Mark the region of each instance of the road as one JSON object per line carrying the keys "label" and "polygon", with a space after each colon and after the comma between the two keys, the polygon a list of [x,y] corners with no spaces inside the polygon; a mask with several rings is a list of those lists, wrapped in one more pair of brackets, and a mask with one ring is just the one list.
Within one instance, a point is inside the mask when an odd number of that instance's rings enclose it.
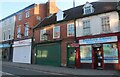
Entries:
{"label": "road", "polygon": [[[25,76],[36,75],[36,76],[39,75],[41,76],[46,75],[64,75],[62,74],[54,73],[41,71],[35,70],[34,70],[30,69],[32,70],[23,68],[15,67],[7,66],[3,65],[2,68],[2,72],[3,76],[6,75],[12,75],[14,77],[20,77]],[[33,77],[34,77],[35,76],[33,76]]]}

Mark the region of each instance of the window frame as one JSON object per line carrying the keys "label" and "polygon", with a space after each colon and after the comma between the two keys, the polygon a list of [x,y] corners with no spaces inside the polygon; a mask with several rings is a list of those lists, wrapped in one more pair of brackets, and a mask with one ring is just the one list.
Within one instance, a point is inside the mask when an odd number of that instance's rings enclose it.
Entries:
{"label": "window frame", "polygon": [[[82,20],[83,28],[83,35],[87,36],[85,35],[91,35],[91,31],[90,20],[84,20],[83,22]],[[88,25],[89,23],[89,27]],[[87,24],[87,25],[86,26],[86,24]]]}
{"label": "window frame", "polygon": [[29,25],[27,24],[23,24],[25,25],[24,34],[25,36],[29,36]]}
{"label": "window frame", "polygon": [[25,12],[25,18],[31,17],[30,16],[30,11],[29,10]]}
{"label": "window frame", "polygon": [[101,17],[101,22],[102,30],[103,34],[105,32],[106,33],[107,32],[111,32],[110,21],[110,17],[108,16],[103,16],[105,17]]}
{"label": "window frame", "polygon": [[[55,26],[53,28],[53,39],[61,38],[60,37],[60,30],[60,26]],[[59,34],[59,36],[56,37],[55,34],[56,33],[58,32],[56,32],[55,32],[55,28],[59,27],[57,28],[59,28],[58,34],[59,32],[58,36]]]}
{"label": "window frame", "polygon": [[22,20],[22,13],[18,14],[18,19],[19,21]]}
{"label": "window frame", "polygon": [[46,40],[44,35],[42,35],[46,33],[46,29],[41,29],[40,32],[40,41],[42,41]]}
{"label": "window frame", "polygon": [[21,25],[19,25],[17,29],[17,38],[21,38]]}
{"label": "window frame", "polygon": [[[71,23],[67,24],[67,37],[70,37],[75,35],[75,30],[74,32],[75,26],[74,28],[74,23]],[[73,32],[72,30],[73,28]],[[70,34],[72,35],[69,35]]]}

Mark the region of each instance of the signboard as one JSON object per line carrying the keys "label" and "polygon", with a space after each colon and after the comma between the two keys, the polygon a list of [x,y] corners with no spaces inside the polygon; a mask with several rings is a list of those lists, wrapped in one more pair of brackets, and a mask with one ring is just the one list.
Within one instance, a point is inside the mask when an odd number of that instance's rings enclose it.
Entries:
{"label": "signboard", "polygon": [[87,39],[79,40],[79,44],[93,44],[98,43],[111,42],[116,42],[117,40],[117,36],[111,36],[109,37],[105,37],[97,38],[93,38]]}
{"label": "signboard", "polygon": [[0,44],[0,48],[10,47],[10,44]]}
{"label": "signboard", "polygon": [[79,43],[72,43],[68,45],[71,47],[79,47]]}
{"label": "signboard", "polygon": [[18,46],[19,46],[31,45],[32,40],[30,39],[25,40],[15,41],[13,47]]}

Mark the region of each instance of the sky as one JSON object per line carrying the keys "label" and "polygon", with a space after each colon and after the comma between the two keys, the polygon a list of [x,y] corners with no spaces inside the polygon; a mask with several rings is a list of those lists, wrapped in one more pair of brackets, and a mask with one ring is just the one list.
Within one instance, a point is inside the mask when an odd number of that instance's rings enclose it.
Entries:
{"label": "sky", "polygon": [[[0,0],[0,20],[18,11],[34,3],[45,3],[49,0]],[[64,10],[68,9],[73,7],[73,0],[56,0],[56,5],[57,5],[59,9]],[[75,0],[75,5],[78,6],[84,4],[88,1],[90,2],[99,1],[97,0]]]}

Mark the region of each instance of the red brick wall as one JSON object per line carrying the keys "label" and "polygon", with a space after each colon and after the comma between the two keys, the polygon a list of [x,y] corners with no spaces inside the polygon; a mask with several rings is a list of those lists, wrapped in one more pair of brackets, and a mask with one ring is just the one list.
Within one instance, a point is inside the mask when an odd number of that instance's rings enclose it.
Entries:
{"label": "red brick wall", "polygon": [[[67,63],[66,58],[66,54],[67,52],[66,49],[67,51],[66,47],[67,43],[71,43],[74,42],[74,37],[67,37],[67,23],[69,22],[64,22],[66,23],[56,24],[54,25],[56,26],[60,26],[60,38],[57,39],[62,39],[61,46],[61,63],[64,65],[66,65],[66,61]],[[43,28],[47,30],[45,31],[49,34],[48,39],[48,40],[52,40],[50,41],[54,40],[53,37],[53,25],[46,27]],[[41,42],[40,39],[40,30],[42,29],[37,29],[39,30],[36,30],[34,34],[35,36],[35,42]]]}

